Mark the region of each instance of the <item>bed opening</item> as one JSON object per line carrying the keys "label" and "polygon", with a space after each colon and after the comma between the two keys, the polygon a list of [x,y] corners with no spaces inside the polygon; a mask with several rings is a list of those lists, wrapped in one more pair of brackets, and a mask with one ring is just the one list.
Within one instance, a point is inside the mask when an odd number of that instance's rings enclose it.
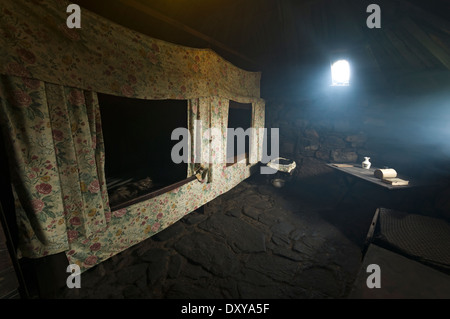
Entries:
{"label": "bed opening", "polygon": [[103,94],[98,94],[105,148],[105,172],[110,205],[113,210],[125,207],[160,194],[189,181],[187,177],[187,163],[175,164],[170,157],[172,148],[178,141],[171,141],[171,133],[175,128],[187,127],[187,100],[150,100],[129,98]]}

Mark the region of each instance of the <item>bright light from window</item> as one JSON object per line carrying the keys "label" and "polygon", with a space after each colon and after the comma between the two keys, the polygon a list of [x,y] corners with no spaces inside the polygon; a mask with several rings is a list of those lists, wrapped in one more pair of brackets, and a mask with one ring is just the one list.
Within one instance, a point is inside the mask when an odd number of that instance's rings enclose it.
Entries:
{"label": "bright light from window", "polygon": [[339,60],[334,63],[331,67],[332,77],[332,85],[335,86],[347,86],[349,85],[350,73],[350,68],[349,63],[345,60]]}

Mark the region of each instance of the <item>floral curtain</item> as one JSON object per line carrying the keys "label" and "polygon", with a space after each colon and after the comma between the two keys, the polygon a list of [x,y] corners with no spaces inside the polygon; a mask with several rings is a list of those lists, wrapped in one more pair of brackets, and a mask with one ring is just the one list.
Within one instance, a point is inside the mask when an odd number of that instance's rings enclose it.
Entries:
{"label": "floral curtain", "polygon": [[66,24],[67,14],[66,9],[70,2],[65,0],[1,0],[0,5],[0,73],[24,77],[36,78],[48,82],[107,94],[148,99],[193,99],[204,96],[215,96],[226,97],[239,96],[259,98],[261,73],[245,71],[233,65],[209,49],[196,49],[170,43],[149,37],[116,24],[93,13],[81,8],[82,27],[78,29],[69,29]]}
{"label": "floral curtain", "polygon": [[[11,76],[0,76],[0,121],[9,151],[14,193],[16,201],[16,213],[20,231],[19,255],[29,257],[39,257],[64,251],[70,263],[77,263],[83,271],[142,241],[174,223],[187,214],[227,191],[250,175],[250,167],[243,162],[228,167],[224,166],[228,107],[228,99],[216,97],[206,97],[190,100],[189,105],[189,122],[195,119],[202,120],[203,124],[201,128],[202,163],[210,168],[208,183],[200,183],[196,180],[152,199],[112,212],[109,208],[104,172],[104,150],[98,101],[95,92],[86,91],[30,79]],[[212,127],[217,129],[217,136],[210,138],[205,132]],[[257,128],[264,124],[263,117],[253,121]],[[255,103],[256,113],[264,110]],[[190,130],[195,129],[189,124]]]}
{"label": "floral curtain", "polygon": [[265,105],[264,101],[258,99],[254,101],[253,106],[252,123],[252,127],[255,128],[255,133],[253,146],[252,151],[252,155],[257,158],[251,158],[251,163],[254,163],[262,161],[263,150],[264,134],[263,130],[265,126]]}
{"label": "floral curtain", "polygon": [[[82,8],[83,28],[69,30],[66,25],[68,0],[1,0],[0,5],[0,123],[8,150],[19,231],[19,255],[34,258],[65,251],[70,263],[77,263],[83,271],[136,244],[178,221],[182,217],[235,186],[250,175],[250,167],[243,162],[225,168],[226,131],[228,119],[228,103],[230,99],[243,103],[253,103],[253,125],[256,129],[264,127],[264,102],[260,97],[260,73],[241,70],[209,50],[188,48],[147,37],[112,23]],[[201,146],[201,163],[209,169],[206,183],[200,183],[196,180],[149,200],[115,211],[110,211],[104,173],[105,155],[97,92],[141,99],[189,99],[188,115],[191,138],[191,160],[196,146]],[[253,152],[261,159],[262,136],[255,132]],[[194,120],[202,121],[198,142]],[[195,166],[188,165],[188,174],[192,175]],[[207,129],[212,129],[213,136],[207,134]]]}
{"label": "floral curtain", "polygon": [[226,166],[226,156],[227,136],[229,99],[217,98],[211,100],[211,127],[215,129],[212,130],[211,142],[212,141],[210,158],[211,178],[216,181],[220,179]]}
{"label": "floral curtain", "polygon": [[217,169],[221,170],[225,164],[226,133],[228,118],[228,106],[229,100],[217,97],[204,97],[190,100],[188,106],[189,131],[191,136],[190,158],[189,171],[188,175],[191,176],[194,172],[195,168],[199,164],[208,169],[207,182],[212,182],[214,173]]}
{"label": "floral curtain", "polygon": [[205,169],[209,169],[209,162],[210,142],[207,136],[208,129],[210,128],[210,104],[203,98],[196,98],[188,101],[188,128],[191,139],[188,170],[188,177],[194,174],[199,165],[203,166]]}
{"label": "floral curtain", "polygon": [[104,150],[98,101],[95,93],[30,79],[10,76],[1,76],[0,91],[0,118],[3,132],[12,162],[11,168],[16,207],[17,218],[20,229],[19,249],[22,255],[28,257],[39,257],[68,250],[70,241],[80,236],[89,237],[105,228],[110,218],[110,214],[104,174]]}

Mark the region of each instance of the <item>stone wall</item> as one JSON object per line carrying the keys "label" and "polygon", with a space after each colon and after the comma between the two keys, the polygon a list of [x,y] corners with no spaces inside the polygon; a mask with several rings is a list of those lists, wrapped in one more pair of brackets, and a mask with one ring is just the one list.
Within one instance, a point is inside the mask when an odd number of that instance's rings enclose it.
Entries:
{"label": "stone wall", "polygon": [[[442,216],[450,219],[450,201],[447,196],[450,192],[450,139],[446,138],[447,114],[427,101],[421,101],[419,107],[409,100],[391,96],[352,96],[326,94],[322,97],[313,99],[275,99],[266,101],[266,128],[280,128],[279,155],[296,161],[297,166],[292,179],[298,185],[304,185],[312,191],[327,191],[331,194],[339,194],[344,186],[337,178],[332,169],[322,164],[332,162],[360,164],[366,156],[370,157],[373,167],[392,167],[401,175],[408,176],[411,180],[422,181],[433,186],[431,199],[426,204]],[[433,134],[439,131],[443,134]]]}
{"label": "stone wall", "polygon": [[[296,176],[301,178],[322,173],[323,162],[355,163],[362,162],[364,156],[372,156],[373,152],[367,148],[368,138],[360,112],[366,101],[345,101],[353,105],[333,102],[328,96],[322,99],[314,100],[286,100],[268,101],[266,110],[267,114],[266,119],[268,127],[279,128],[280,138],[279,148],[280,156],[295,160],[299,169],[296,170]],[[357,109],[350,106],[357,105]]]}
{"label": "stone wall", "polygon": [[270,128],[279,128],[280,138],[279,148],[280,156],[295,160],[299,168],[295,173],[297,178],[309,177],[324,173],[324,163],[335,162],[360,164],[366,156],[371,157],[372,166],[394,168],[400,174],[421,178],[425,176],[435,176],[448,171],[450,157],[441,142],[435,142],[428,132],[435,125],[426,120],[422,113],[413,108],[409,111],[404,105],[408,103],[391,96],[352,96],[352,94],[325,94],[322,98],[295,100],[284,99],[268,100],[266,104],[266,126]]}

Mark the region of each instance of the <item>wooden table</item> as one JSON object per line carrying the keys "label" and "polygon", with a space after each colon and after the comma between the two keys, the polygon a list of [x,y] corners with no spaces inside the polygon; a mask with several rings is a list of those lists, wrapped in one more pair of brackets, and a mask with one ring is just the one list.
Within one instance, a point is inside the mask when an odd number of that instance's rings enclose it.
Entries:
{"label": "wooden table", "polygon": [[[404,190],[414,188],[421,184],[416,181],[412,180],[407,177],[400,175],[396,177],[406,180],[410,181],[408,185],[392,185],[384,182],[380,179],[374,176],[374,172],[379,168],[375,167],[371,167],[370,169],[363,169],[360,165],[354,164],[348,164],[328,163],[326,165],[343,174],[346,178],[343,180],[345,181],[347,190],[343,193],[337,201],[336,208],[339,209],[342,203],[351,195],[356,183],[357,184],[360,181],[366,182],[380,187],[380,190],[385,190],[389,192],[395,192],[395,199],[401,199],[405,197],[404,193],[401,197],[400,190]],[[389,198],[393,198],[390,193],[388,196]]]}
{"label": "wooden table", "polygon": [[409,185],[391,185],[384,182],[378,178],[374,176],[374,173],[377,168],[364,169],[360,165],[346,164],[343,165],[348,165],[351,167],[343,166],[339,166],[343,164],[330,163],[326,165],[332,168],[347,174],[353,177],[359,178],[374,184],[384,187],[388,189],[397,189],[408,188],[417,186],[417,184],[407,178],[400,176],[397,177],[405,180],[409,180]]}

